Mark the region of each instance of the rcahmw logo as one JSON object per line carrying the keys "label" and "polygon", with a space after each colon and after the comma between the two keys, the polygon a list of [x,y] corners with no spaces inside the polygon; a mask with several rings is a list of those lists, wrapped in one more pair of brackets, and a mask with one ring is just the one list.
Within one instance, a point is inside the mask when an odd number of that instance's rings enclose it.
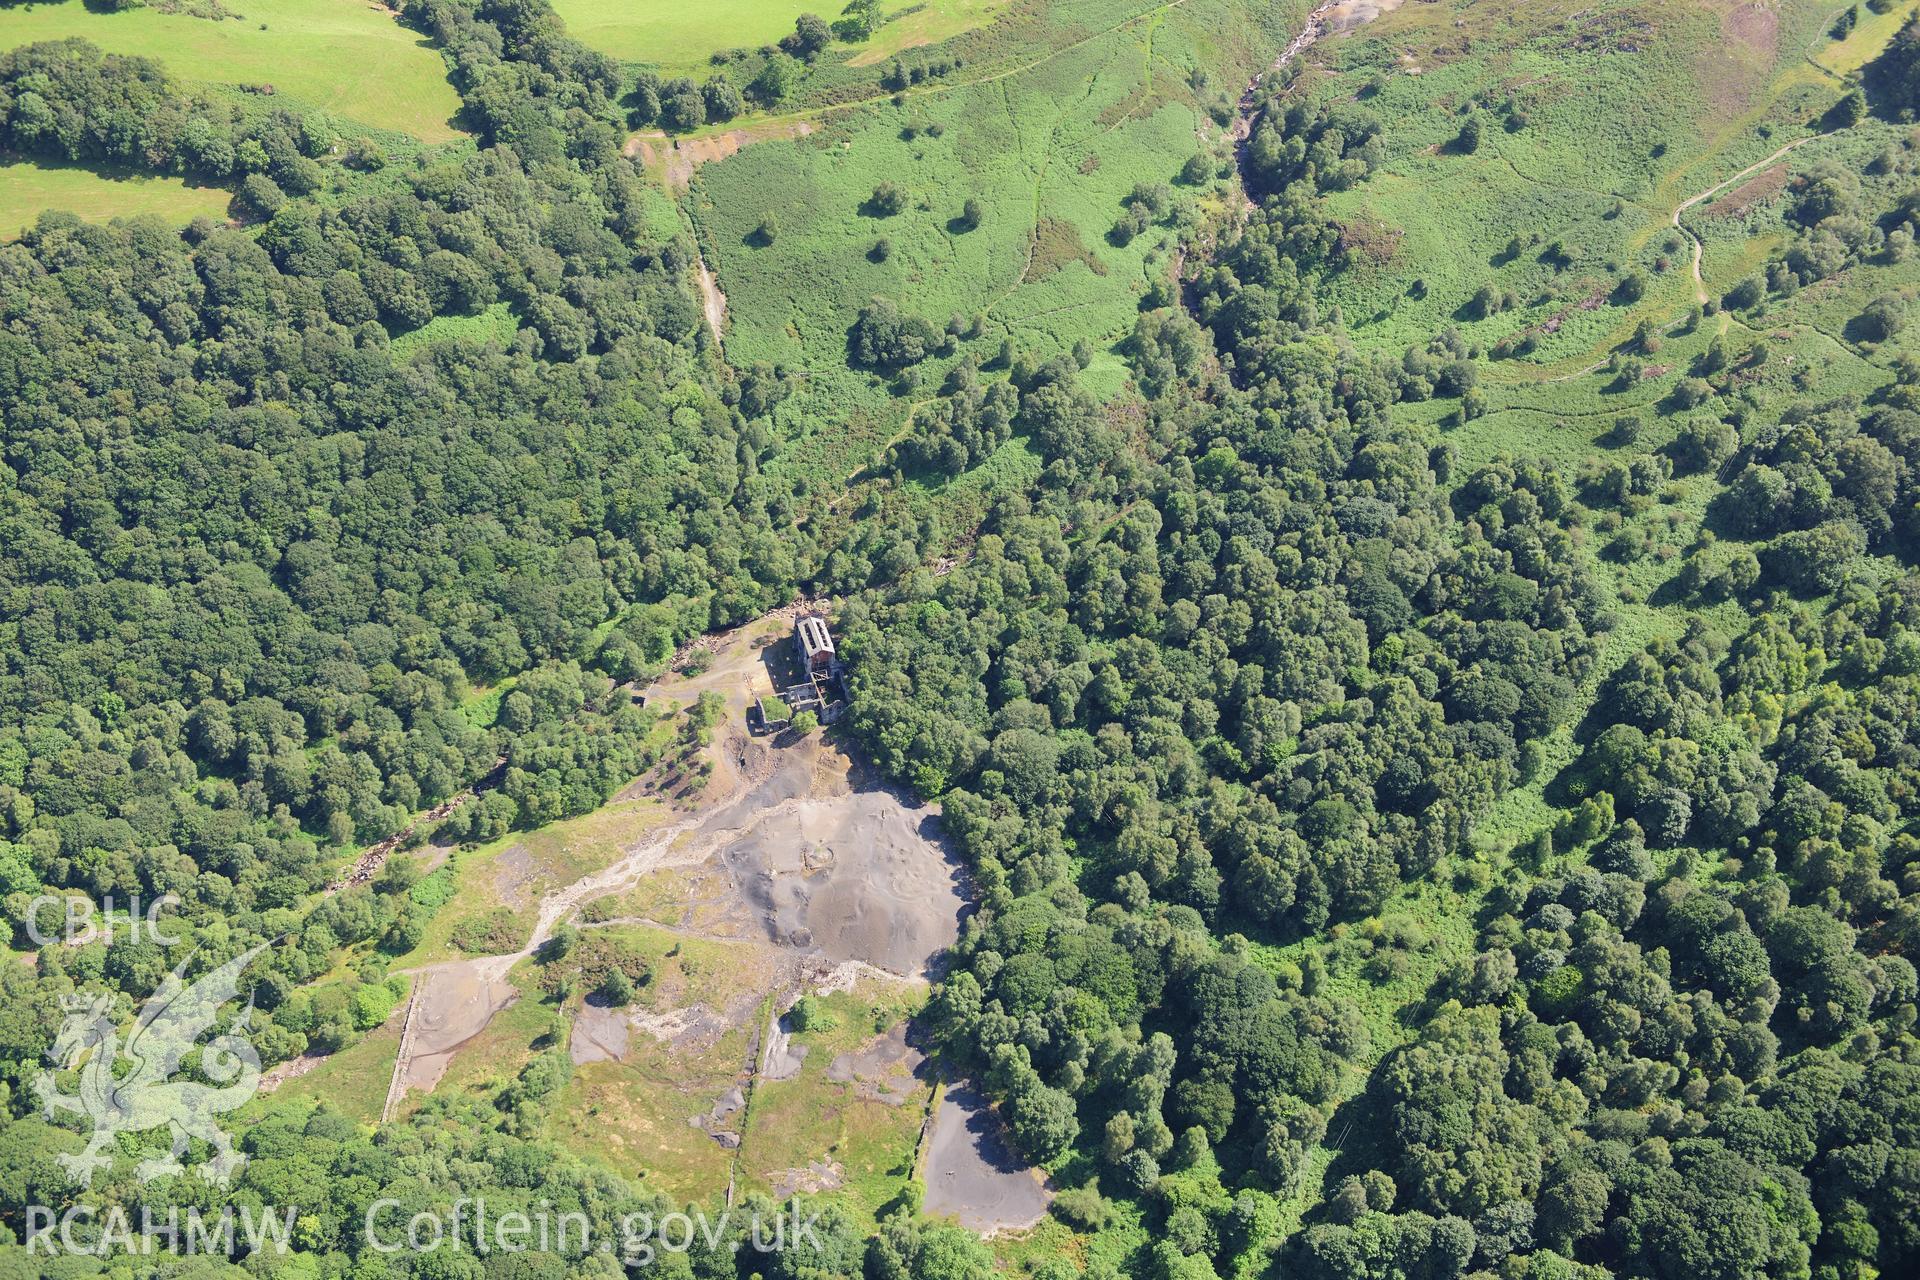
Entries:
{"label": "rcahmw logo", "polygon": [[27,1255],[105,1257],[143,1255],[235,1257],[236,1244],[244,1244],[246,1254],[286,1254],[297,1208],[226,1207],[211,1215],[195,1207],[169,1206],[157,1215],[148,1205],[139,1207],[137,1219],[124,1208],[78,1205],[57,1214],[48,1206],[28,1206],[25,1243]]}
{"label": "rcahmw logo", "polygon": [[[96,940],[111,946],[117,933],[124,932],[129,940],[138,943],[144,938],[166,948],[179,943],[179,936],[162,927],[162,911],[179,905],[179,898],[170,892],[146,903],[136,894],[123,903],[108,894],[97,910],[92,900],[64,895],[41,894],[30,900],[24,921],[24,930],[36,946],[77,945]],[[59,927],[51,932],[47,928],[49,914]]]}
{"label": "rcahmw logo", "polygon": [[[89,1186],[95,1173],[110,1164],[119,1135],[167,1130],[169,1149],[137,1163],[135,1173],[142,1182],[183,1172],[189,1139],[198,1139],[213,1149],[210,1157],[196,1168],[201,1179],[225,1188],[246,1162],[214,1117],[242,1106],[256,1095],[261,1077],[259,1054],[244,1034],[252,1012],[252,999],[230,1026],[201,1045],[197,1041],[212,1028],[222,1007],[238,995],[240,972],[269,944],[261,943],[188,984],[184,959],[144,1003],[133,1025],[122,1034],[111,1017],[112,999],[104,994],[83,994],[65,999],[66,1018],[48,1054],[58,1070],[80,1070],[77,1093],[61,1093],[53,1070],[40,1072],[33,1085],[49,1118],[61,1110],[79,1113],[92,1123],[92,1134],[83,1152],[58,1154],[57,1161],[79,1186]],[[199,1074],[212,1083],[174,1079],[195,1054]]]}

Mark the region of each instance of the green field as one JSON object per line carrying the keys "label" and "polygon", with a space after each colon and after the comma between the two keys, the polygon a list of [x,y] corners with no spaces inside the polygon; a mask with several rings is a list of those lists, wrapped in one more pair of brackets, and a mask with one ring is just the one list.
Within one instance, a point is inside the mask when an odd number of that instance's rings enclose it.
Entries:
{"label": "green field", "polygon": [[[700,1004],[715,1009],[738,1009],[744,1000],[748,1012],[718,1034],[677,1046],[640,1029],[630,1036],[625,1060],[590,1062],[577,1068],[549,1122],[548,1135],[560,1144],[626,1176],[645,1176],[647,1186],[693,1202],[726,1185],[736,1157],[690,1121],[709,1114],[722,1094],[743,1082],[743,1069],[767,1008],[759,993],[773,986],[777,969],[752,945],[689,937],[646,926],[621,925],[595,931],[594,938],[643,960],[650,976],[635,995],[637,1007],[655,1015]],[[746,1117],[736,1110],[717,1126],[736,1133]]]}
{"label": "green field", "polygon": [[[409,359],[414,352],[435,343],[458,340],[473,342],[510,342],[517,328],[517,321],[508,303],[495,303],[472,315],[439,315],[420,328],[396,336],[392,341],[393,354],[397,360]],[[497,714],[499,698],[505,689],[491,690],[492,702],[481,714]]]}
{"label": "green field", "polygon": [[[723,50],[768,46],[793,31],[797,16],[811,12],[833,22],[841,6],[816,0],[709,0],[696,4],[675,0],[557,0],[554,8],[565,21],[569,34],[594,48],[625,61],[650,64],[669,71],[693,74],[708,66],[710,56]],[[855,47],[836,42],[824,56],[864,66],[906,48],[938,42],[982,24],[1007,7],[1010,0],[933,0],[929,3],[895,2],[885,5],[888,18],[871,40]]]}
{"label": "green field", "polygon": [[404,132],[427,142],[442,142],[457,136],[451,121],[460,105],[440,55],[424,35],[401,26],[392,12],[357,0],[236,0],[227,10],[236,16],[215,20],[145,8],[110,13],[93,10],[80,0],[9,7],[0,18],[0,44],[9,47],[82,36],[110,53],[151,56],[182,80],[213,84],[272,85],[277,95],[377,128]]}
{"label": "green field", "polygon": [[42,210],[68,210],[91,222],[150,213],[183,224],[200,215],[223,217],[231,195],[221,188],[191,186],[181,179],[129,173],[108,174],[71,166],[57,166],[25,161],[0,160],[0,240],[12,240],[31,227]]}
{"label": "green field", "polygon": [[358,1123],[371,1125],[380,1121],[398,1052],[403,1013],[358,1041],[320,1061],[311,1071],[288,1080],[273,1096],[273,1106],[297,1100],[329,1104]]}
{"label": "green field", "polygon": [[931,1085],[902,1074],[894,1077],[902,1093],[892,1103],[864,1095],[853,1083],[832,1080],[827,1073],[839,1055],[857,1053],[875,1037],[917,1011],[925,995],[918,988],[868,980],[854,990],[815,999],[830,1021],[824,1030],[794,1032],[792,1044],[806,1051],[804,1062],[790,1079],[757,1081],[740,1151],[739,1173],[746,1183],[778,1195],[784,1180],[818,1160],[838,1166],[844,1179],[837,1195],[867,1224],[898,1194],[911,1171],[916,1142],[931,1098]]}
{"label": "green field", "polygon": [[[1877,291],[1910,289],[1911,268],[1864,262],[1760,317],[1718,316],[1696,334],[1678,328],[1697,299],[1716,299],[1794,239],[1790,194],[1806,174],[1834,165],[1871,176],[1874,156],[1901,143],[1893,127],[1871,120],[1825,137],[1823,116],[1844,89],[1835,72],[1855,70],[1878,53],[1908,11],[1865,17],[1844,40],[1831,37],[1831,11],[1813,3],[1787,4],[1761,22],[1739,6],[1614,3],[1591,6],[1557,0],[1526,8],[1522,22],[1493,28],[1479,6],[1448,2],[1406,6],[1321,47],[1322,56],[1285,94],[1362,108],[1387,123],[1384,162],[1365,182],[1325,196],[1348,241],[1348,263],[1326,289],[1357,346],[1394,355],[1451,327],[1471,346],[1494,355],[1483,380],[1491,413],[1470,432],[1493,452],[1520,447],[1577,462],[1589,443],[1584,431],[1565,450],[1537,428],[1651,407],[1670,391],[1715,332],[1742,346],[1764,329],[1791,343],[1791,358],[1832,378],[1860,366],[1846,324]],[[1649,359],[1647,381],[1629,389],[1593,367],[1624,348],[1641,320],[1661,325],[1668,349]],[[1904,187],[1899,174],[1865,178],[1867,204],[1890,204]],[[1470,114],[1483,122],[1477,150],[1466,152],[1457,140]],[[1619,287],[1634,272],[1646,283],[1643,297],[1628,299]],[[1691,278],[1691,235],[1703,244],[1700,284]],[[1474,299],[1488,288],[1505,301],[1489,314]]]}

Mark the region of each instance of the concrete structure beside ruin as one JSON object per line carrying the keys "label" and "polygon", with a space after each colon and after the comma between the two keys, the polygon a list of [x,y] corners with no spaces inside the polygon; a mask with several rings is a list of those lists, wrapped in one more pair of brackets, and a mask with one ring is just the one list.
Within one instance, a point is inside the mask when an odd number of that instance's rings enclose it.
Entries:
{"label": "concrete structure beside ruin", "polygon": [[760,731],[777,732],[789,726],[793,712],[783,699],[777,696],[763,696],[756,699],[755,708],[758,718],[757,725],[750,723],[750,728]]}

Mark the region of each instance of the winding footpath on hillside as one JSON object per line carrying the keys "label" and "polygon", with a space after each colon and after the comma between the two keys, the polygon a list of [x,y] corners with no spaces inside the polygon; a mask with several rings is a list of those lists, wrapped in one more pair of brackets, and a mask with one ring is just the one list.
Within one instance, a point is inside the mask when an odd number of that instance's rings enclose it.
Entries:
{"label": "winding footpath on hillside", "polygon": [[[1353,0],[1324,0],[1307,15],[1301,29],[1269,66],[1251,78],[1241,96],[1228,135],[1232,143],[1246,209],[1256,208],[1249,164],[1250,137],[1260,108],[1261,90],[1267,81],[1329,33],[1370,20],[1374,14],[1359,15]],[[1669,214],[1669,223],[1690,241],[1691,249],[1691,272],[1696,302],[1703,304],[1709,300],[1702,273],[1703,241],[1681,221],[1685,213],[1750,177],[1769,168],[1795,149],[1818,139],[1832,136],[1830,131],[1799,138],[1780,147],[1766,157],[1713,184],[1679,203]],[[1541,382],[1559,382],[1585,376],[1604,366],[1604,360],[1569,372],[1537,378]],[[1343,10],[1359,19],[1354,22],[1339,22]]]}
{"label": "winding footpath on hillside", "polygon": [[703,314],[716,345],[724,348],[723,332],[727,315],[727,301],[696,239],[696,280],[701,296]]}
{"label": "winding footpath on hillside", "polygon": [[1779,148],[1766,157],[1676,205],[1670,217],[1671,225],[1688,238],[1692,247],[1691,275],[1694,282],[1696,301],[1703,304],[1708,301],[1702,274],[1703,241],[1690,229],[1684,226],[1681,219],[1686,211],[1709,200],[1724,190],[1758,172],[1763,171],[1800,146],[1832,134],[1820,133],[1798,139]]}
{"label": "winding footpath on hillside", "polygon": [[[1703,305],[1710,300],[1702,272],[1704,244],[1700,237],[1682,222],[1683,215],[1689,210],[1708,202],[1718,195],[1777,163],[1794,150],[1811,142],[1833,136],[1831,131],[1806,136],[1783,145],[1764,158],[1715,183],[1678,203],[1669,214],[1668,223],[1688,239],[1691,249],[1690,271],[1696,303]],[[1606,366],[1606,359],[1600,359],[1565,372],[1541,375],[1524,381],[1542,384],[1562,383],[1593,374]]]}

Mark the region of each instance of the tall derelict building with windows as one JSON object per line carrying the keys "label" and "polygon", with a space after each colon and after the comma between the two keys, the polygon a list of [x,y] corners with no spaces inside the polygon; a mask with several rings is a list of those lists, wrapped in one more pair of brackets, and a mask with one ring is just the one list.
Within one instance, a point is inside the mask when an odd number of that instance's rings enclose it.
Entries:
{"label": "tall derelict building with windows", "polygon": [[794,634],[795,656],[807,674],[815,678],[824,678],[832,674],[835,655],[833,641],[825,618],[817,614],[805,614],[796,619]]}

